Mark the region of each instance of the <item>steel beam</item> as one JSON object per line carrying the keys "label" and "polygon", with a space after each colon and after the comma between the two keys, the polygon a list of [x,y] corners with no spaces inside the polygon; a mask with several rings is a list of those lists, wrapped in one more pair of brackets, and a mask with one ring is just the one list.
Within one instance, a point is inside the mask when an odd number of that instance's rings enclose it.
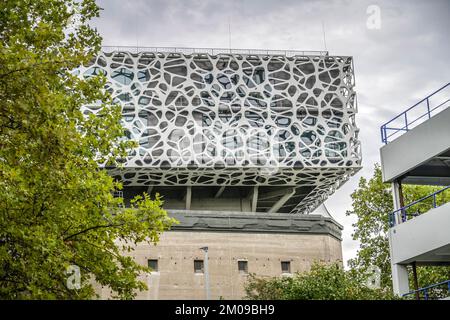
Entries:
{"label": "steel beam", "polygon": [[191,206],[192,192],[192,188],[191,186],[187,186],[186,188],[186,192],[183,200],[185,200],[186,206],[185,204],[186,210],[190,210]]}
{"label": "steel beam", "polygon": [[226,186],[224,185],[222,185],[218,190],[215,195],[214,198],[219,198],[222,194],[224,191]]}
{"label": "steel beam", "polygon": [[258,195],[258,191],[259,187],[258,186],[254,186],[253,189],[250,194],[251,198],[251,210],[252,212],[256,212],[257,207]]}
{"label": "steel beam", "polygon": [[295,189],[293,188],[288,189],[283,196],[268,210],[268,213],[273,213],[278,211],[295,193]]}

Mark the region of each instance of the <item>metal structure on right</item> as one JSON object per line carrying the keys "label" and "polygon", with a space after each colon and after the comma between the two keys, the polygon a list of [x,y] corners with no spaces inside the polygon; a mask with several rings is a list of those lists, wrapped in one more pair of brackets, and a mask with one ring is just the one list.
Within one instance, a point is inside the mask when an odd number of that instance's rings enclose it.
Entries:
{"label": "metal structure on right", "polygon": [[[380,150],[383,177],[383,181],[391,183],[393,196],[394,210],[389,216],[389,240],[394,294],[402,296],[414,296],[418,299],[430,299],[437,291],[441,296],[447,292],[450,297],[450,283],[449,279],[428,287],[418,288],[417,281],[416,266],[427,265],[439,266],[450,265],[450,202],[446,202],[450,189],[450,82],[397,116],[381,127],[381,135],[384,145]],[[427,185],[437,186],[437,191],[423,198],[408,204],[403,201],[402,184]],[[416,287],[410,291],[408,277],[408,264],[412,266]]]}

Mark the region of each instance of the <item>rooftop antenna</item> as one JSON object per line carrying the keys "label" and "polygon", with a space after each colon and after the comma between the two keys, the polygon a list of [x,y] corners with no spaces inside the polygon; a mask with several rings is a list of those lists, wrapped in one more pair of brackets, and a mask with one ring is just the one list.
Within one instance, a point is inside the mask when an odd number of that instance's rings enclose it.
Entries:
{"label": "rooftop antenna", "polygon": [[138,35],[138,10],[135,10],[135,30],[136,46],[136,53],[139,53]]}
{"label": "rooftop antenna", "polygon": [[228,19],[228,26],[229,40],[229,44],[230,54],[231,52],[231,19],[229,14]]}
{"label": "rooftop antenna", "polygon": [[326,41],[325,30],[324,22],[322,19],[322,23],[323,39],[325,51],[329,51],[327,49]]}

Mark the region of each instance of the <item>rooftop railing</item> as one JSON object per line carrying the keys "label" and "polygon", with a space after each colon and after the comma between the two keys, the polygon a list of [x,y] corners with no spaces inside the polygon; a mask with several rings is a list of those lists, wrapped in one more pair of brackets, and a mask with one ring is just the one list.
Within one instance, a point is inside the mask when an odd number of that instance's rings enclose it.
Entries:
{"label": "rooftop railing", "polygon": [[211,55],[226,54],[258,55],[281,55],[289,57],[296,56],[328,56],[328,51],[312,51],[290,50],[278,50],[256,49],[241,49],[219,48],[199,48],[177,47],[164,47],[118,46],[102,46],[102,50],[106,52],[119,51],[125,51],[133,53],[146,52],[160,52],[190,54],[204,54],[206,53]]}
{"label": "rooftop railing", "polygon": [[[439,299],[446,295],[450,296],[450,280],[447,280],[442,282],[438,283],[416,290],[411,291],[403,295],[403,297],[407,297],[413,295],[414,295],[419,298],[419,299],[423,297],[424,300],[427,300],[436,299],[436,295],[438,300]],[[446,284],[446,289],[445,287]]]}
{"label": "rooftop railing", "polygon": [[450,83],[448,83],[440,88],[400,114],[381,126],[381,138],[383,143],[386,144],[430,118],[450,106]]}
{"label": "rooftop railing", "polygon": [[393,227],[399,223],[398,219],[401,219],[401,222],[406,222],[410,218],[412,218],[421,215],[420,211],[417,207],[415,213],[408,212],[408,210],[419,204],[423,204],[427,199],[432,199],[432,208],[437,208],[445,203],[438,204],[436,197],[440,194],[447,190],[450,190],[450,185],[433,193],[411,203],[397,210],[390,213],[389,216],[389,227]]}

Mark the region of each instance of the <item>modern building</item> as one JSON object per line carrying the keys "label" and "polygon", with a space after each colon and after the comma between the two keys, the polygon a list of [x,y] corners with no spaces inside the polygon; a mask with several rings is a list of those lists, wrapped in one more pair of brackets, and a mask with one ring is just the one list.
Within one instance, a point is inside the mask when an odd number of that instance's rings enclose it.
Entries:
{"label": "modern building", "polygon": [[[242,284],[247,273],[274,276],[307,269],[314,260],[333,261],[342,259],[340,236],[342,227],[323,208],[318,215],[310,213],[361,167],[361,153],[355,117],[357,111],[352,56],[330,56],[328,52],[169,48],[145,48],[105,47],[92,64],[81,69],[81,74],[87,77],[103,72],[108,78],[106,89],[122,107],[123,122],[128,138],[139,142],[139,146],[128,155],[123,168],[105,168],[124,184],[123,196],[126,201],[143,192],[162,195],[165,209],[181,223],[164,233],[158,246],[138,246],[134,257],[155,270],[148,278],[150,289],[142,298],[204,298],[209,286],[211,299],[243,297]],[[89,105],[82,108],[85,114],[98,113],[99,105]],[[208,247],[208,260],[204,256],[201,247]]]}
{"label": "modern building", "polygon": [[[450,82],[437,91],[423,99],[382,126],[381,131],[382,140],[385,145],[380,150],[381,156],[383,180],[392,184],[392,189],[395,211],[390,214],[390,224],[389,237],[393,284],[394,292],[399,295],[413,294],[427,299],[437,290],[448,290],[450,295],[450,279],[446,279],[442,282],[427,288],[417,288],[411,291],[409,287],[407,266],[412,266],[414,275],[417,282],[416,271],[416,266],[425,265],[441,266],[450,264],[450,203],[446,203],[444,199],[450,199]],[[404,203],[401,187],[406,184],[441,186],[438,190],[426,197],[410,203]]]}

